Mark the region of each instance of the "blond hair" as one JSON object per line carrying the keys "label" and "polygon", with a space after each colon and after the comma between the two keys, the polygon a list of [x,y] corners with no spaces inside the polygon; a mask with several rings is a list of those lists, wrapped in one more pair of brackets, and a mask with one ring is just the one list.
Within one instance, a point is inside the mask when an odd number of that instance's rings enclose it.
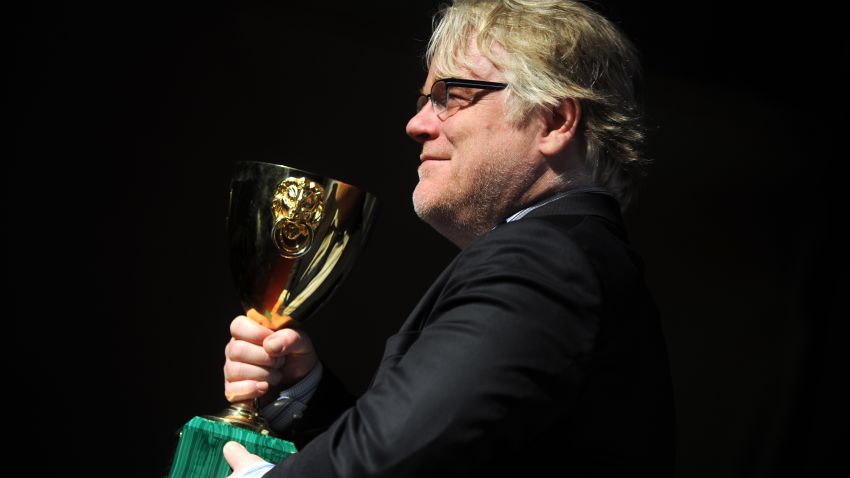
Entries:
{"label": "blond hair", "polygon": [[474,37],[478,51],[504,73],[507,83],[509,120],[520,126],[536,109],[556,107],[570,97],[580,102],[582,114],[578,129],[586,147],[585,162],[592,171],[595,183],[608,189],[625,206],[631,197],[633,180],[640,172],[645,161],[640,152],[644,137],[635,91],[639,73],[639,64],[636,51],[626,37],[609,21],[582,3],[564,0],[455,0],[452,5],[443,5],[435,18],[434,32],[428,45],[426,61],[439,78],[463,77],[471,66],[467,61],[468,42]]}

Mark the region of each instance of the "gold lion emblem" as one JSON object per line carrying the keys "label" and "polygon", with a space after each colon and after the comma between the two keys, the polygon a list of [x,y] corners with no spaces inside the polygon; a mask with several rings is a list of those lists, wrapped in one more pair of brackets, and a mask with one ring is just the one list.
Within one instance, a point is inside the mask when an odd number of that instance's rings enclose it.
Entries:
{"label": "gold lion emblem", "polygon": [[273,230],[273,241],[282,256],[291,258],[301,256],[308,251],[313,241],[314,234],[324,214],[324,201],[325,191],[323,187],[315,182],[303,177],[291,177],[283,180],[278,186],[274,196],[272,208],[275,219]]}

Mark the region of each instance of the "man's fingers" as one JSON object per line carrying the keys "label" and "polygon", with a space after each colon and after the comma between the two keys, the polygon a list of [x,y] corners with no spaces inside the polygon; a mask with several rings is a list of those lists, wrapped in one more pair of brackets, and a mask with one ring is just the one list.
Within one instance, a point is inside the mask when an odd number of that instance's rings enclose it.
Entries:
{"label": "man's fingers", "polygon": [[260,345],[267,336],[271,335],[273,331],[263,326],[243,315],[239,315],[231,322],[230,331],[233,338]]}
{"label": "man's fingers", "polygon": [[250,380],[244,380],[246,381],[230,382],[225,382],[225,397],[230,403],[258,398],[262,396],[269,390],[269,384],[263,381],[261,382]]}
{"label": "man's fingers", "polygon": [[258,463],[265,462],[263,459],[256,455],[250,453],[245,447],[238,443],[230,440],[223,448],[223,454],[230,467],[234,470],[234,474],[230,476],[236,475],[239,471],[244,470],[253,465]]}
{"label": "man's fingers", "polygon": [[225,349],[225,355],[227,359],[237,362],[241,362],[266,367],[277,367],[281,365],[275,357],[271,357],[264,349],[263,346],[254,344],[246,341],[231,339]]}
{"label": "man's fingers", "polygon": [[311,339],[305,334],[296,329],[282,329],[271,334],[266,337],[262,344],[265,352],[271,356],[276,357],[283,355],[302,354],[310,354],[315,353]]}
{"label": "man's fingers", "polygon": [[233,361],[228,359],[225,363],[224,368],[224,377],[227,382],[236,382],[246,380],[267,381],[273,384],[279,383],[282,373],[279,369],[266,368],[246,363]]}

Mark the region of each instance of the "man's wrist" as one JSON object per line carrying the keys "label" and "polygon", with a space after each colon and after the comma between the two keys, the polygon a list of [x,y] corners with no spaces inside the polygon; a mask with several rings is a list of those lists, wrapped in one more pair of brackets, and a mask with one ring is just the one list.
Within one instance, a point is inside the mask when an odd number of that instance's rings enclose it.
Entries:
{"label": "man's wrist", "polygon": [[323,374],[323,364],[319,361],[301,380],[292,386],[281,391],[278,396],[278,399],[291,398],[306,404],[317,389]]}
{"label": "man's wrist", "polygon": [[278,434],[282,435],[289,431],[294,423],[301,419],[307,407],[307,403],[316,391],[323,375],[323,367],[320,361],[301,381],[293,386],[283,390],[275,401],[261,408],[261,414],[271,429]]}

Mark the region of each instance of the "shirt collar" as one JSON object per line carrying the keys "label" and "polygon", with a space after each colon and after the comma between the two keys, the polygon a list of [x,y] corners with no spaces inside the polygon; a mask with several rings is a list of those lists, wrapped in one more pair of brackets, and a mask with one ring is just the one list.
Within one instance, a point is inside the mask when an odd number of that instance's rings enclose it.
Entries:
{"label": "shirt collar", "polygon": [[515,213],[506,219],[505,222],[512,222],[522,218],[532,211],[540,207],[568,196],[580,193],[593,193],[611,195],[608,191],[603,188],[596,186],[584,186],[582,187],[578,187],[557,193],[527,207]]}

